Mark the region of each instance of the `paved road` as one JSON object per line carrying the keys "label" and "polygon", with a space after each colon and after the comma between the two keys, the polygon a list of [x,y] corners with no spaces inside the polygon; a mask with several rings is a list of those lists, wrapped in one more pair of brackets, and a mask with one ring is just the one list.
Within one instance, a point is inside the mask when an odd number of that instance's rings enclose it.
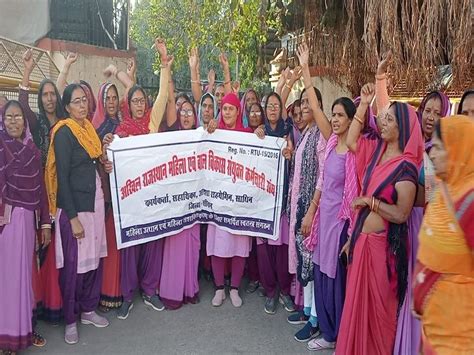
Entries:
{"label": "paved road", "polygon": [[[134,308],[127,320],[118,320],[113,313],[109,313],[110,326],[103,329],[83,325],[79,325],[80,341],[75,345],[67,345],[63,339],[64,326],[54,327],[43,322],[39,322],[39,331],[48,339],[48,344],[43,348],[30,348],[25,354],[103,354],[171,354],[178,353],[195,354],[238,353],[307,354],[306,345],[295,341],[292,336],[300,328],[286,323],[287,313],[280,305],[275,315],[267,315],[263,310],[264,299],[255,294],[247,295],[241,290],[244,303],[241,309],[234,309],[228,296],[222,307],[213,308],[210,303],[214,291],[210,282],[201,281],[201,303],[194,305],[187,305],[176,311],[157,312],[148,307],[137,297]],[[333,353],[328,351],[314,354],[328,355]]]}

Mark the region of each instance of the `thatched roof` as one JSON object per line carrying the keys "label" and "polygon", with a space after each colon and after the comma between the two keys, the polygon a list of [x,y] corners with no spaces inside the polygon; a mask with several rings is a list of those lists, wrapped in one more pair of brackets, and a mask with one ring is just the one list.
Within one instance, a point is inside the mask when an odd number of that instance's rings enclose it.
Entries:
{"label": "thatched roof", "polygon": [[[372,81],[381,54],[390,48],[393,53],[393,63],[390,69],[395,85],[412,94],[422,93],[435,82],[440,66],[449,66],[452,74],[448,89],[457,94],[473,84],[473,13],[474,1],[468,0],[328,0],[299,0],[305,8],[304,26],[303,35],[294,41],[300,41],[304,36],[310,44],[313,53],[312,65],[326,68],[327,75],[340,82],[344,82],[355,95],[366,81]],[[291,49],[288,55],[291,61]]]}

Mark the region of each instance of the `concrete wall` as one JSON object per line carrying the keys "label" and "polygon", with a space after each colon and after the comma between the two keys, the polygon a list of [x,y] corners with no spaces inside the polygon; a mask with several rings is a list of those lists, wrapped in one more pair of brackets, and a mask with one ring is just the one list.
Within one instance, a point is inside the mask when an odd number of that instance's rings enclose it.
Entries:
{"label": "concrete wall", "polygon": [[[118,80],[114,78],[106,79],[103,74],[103,70],[110,64],[114,64],[119,70],[126,71],[127,67],[127,58],[113,57],[105,57],[94,55],[89,55],[79,54],[77,61],[70,68],[67,81],[70,83],[81,80],[88,82],[91,86],[97,99],[97,97],[100,85],[106,81],[109,81],[115,83],[119,91],[120,97],[124,92],[123,87]],[[66,52],[51,52],[51,55],[54,61],[60,70],[62,69],[65,62],[65,59],[68,53]]]}
{"label": "concrete wall", "polygon": [[[135,50],[127,51],[123,51],[104,48],[83,44],[45,38],[40,41],[37,46],[48,51],[57,67],[61,70],[64,64],[68,53],[73,52],[78,53],[79,57],[76,62],[71,67],[68,76],[68,83],[81,80],[87,81],[91,86],[96,97],[101,84],[108,80],[103,76],[103,70],[110,64],[116,65],[119,70],[126,71],[128,60],[136,55]],[[114,78],[108,79],[117,85],[119,91],[119,95],[123,94],[124,90],[121,84]]]}

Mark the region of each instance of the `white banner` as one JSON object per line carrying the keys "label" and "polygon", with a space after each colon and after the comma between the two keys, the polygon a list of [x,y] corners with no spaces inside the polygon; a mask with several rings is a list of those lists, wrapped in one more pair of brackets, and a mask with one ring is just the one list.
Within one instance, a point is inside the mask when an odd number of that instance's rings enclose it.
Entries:
{"label": "white banner", "polygon": [[280,151],[286,143],[283,138],[267,137],[261,140],[255,134],[218,130],[211,134],[201,129],[162,133],[123,138],[116,137],[107,152],[114,168],[110,178],[117,242],[119,249],[173,235],[198,223],[212,223],[227,231],[235,234],[274,239],[278,238],[283,190],[284,159]]}

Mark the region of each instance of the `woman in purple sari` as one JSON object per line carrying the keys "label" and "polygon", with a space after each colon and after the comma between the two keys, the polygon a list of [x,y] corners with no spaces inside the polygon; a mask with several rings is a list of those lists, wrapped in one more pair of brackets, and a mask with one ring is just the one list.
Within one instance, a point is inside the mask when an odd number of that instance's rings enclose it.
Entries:
{"label": "woman in purple sari", "polygon": [[32,286],[33,255],[34,251],[36,234],[35,225],[35,216],[40,216],[39,220],[42,230],[43,241],[50,240],[51,226],[48,204],[41,167],[41,156],[34,144],[20,102],[11,100],[6,104],[2,120],[4,131],[0,131],[0,282],[2,286],[0,294],[0,350],[9,353],[25,349],[32,344],[32,312],[34,305],[34,298]]}

